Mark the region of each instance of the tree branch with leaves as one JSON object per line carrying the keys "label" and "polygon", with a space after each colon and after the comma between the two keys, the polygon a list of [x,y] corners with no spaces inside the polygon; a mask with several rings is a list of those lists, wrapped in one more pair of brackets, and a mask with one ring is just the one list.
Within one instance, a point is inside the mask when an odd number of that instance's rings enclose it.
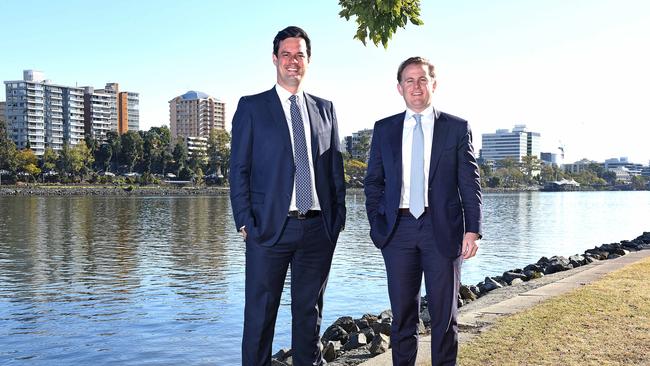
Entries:
{"label": "tree branch with leaves", "polygon": [[418,26],[425,24],[420,18],[420,0],[340,0],[339,3],[342,9],[339,13],[339,16],[349,21],[351,17],[356,17],[356,22],[358,26],[356,34],[353,38],[361,41],[365,47],[367,40],[372,41],[377,46],[381,43],[386,49],[389,41],[398,28],[405,28],[408,23]]}

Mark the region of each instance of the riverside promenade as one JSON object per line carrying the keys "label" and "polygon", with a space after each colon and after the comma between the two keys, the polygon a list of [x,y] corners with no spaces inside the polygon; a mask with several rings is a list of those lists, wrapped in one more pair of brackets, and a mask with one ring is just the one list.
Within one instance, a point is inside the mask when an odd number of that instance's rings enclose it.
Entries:
{"label": "riverside promenade", "polygon": [[[566,293],[598,280],[607,274],[611,272],[650,257],[650,250],[634,252],[616,259],[595,262],[569,271],[561,272],[546,276],[540,279],[515,286],[510,286],[495,290],[488,295],[480,298],[464,306],[459,309],[459,334],[461,344],[470,340],[474,337],[492,326],[502,318],[517,313],[535,306],[546,300]],[[430,336],[423,336],[420,340],[416,365],[430,365]],[[363,366],[392,366],[390,351],[359,364]]]}

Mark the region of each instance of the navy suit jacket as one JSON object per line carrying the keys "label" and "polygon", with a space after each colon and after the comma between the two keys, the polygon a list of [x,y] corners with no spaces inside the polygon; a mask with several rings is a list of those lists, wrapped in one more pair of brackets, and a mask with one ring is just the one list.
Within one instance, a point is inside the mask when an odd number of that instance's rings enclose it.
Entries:
{"label": "navy suit jacket", "polygon": [[[435,117],[432,148],[428,181],[428,206],[430,210],[436,244],[442,254],[449,257],[455,257],[460,254],[464,232],[481,233],[481,212],[482,200],[478,165],[473,152],[471,131],[468,122],[446,113],[435,111]],[[405,112],[377,121],[374,127],[367,172],[365,179],[366,208],[370,225],[370,236],[376,246],[382,248],[388,243],[395,228],[401,198],[402,178],[402,136]]]}
{"label": "navy suit jacket", "polygon": [[[294,183],[295,166],[288,124],[277,92],[273,89],[256,95],[245,96],[240,99],[233,121],[230,167],[230,194],[232,209],[237,230],[245,225],[248,239],[265,246],[272,246],[278,241],[288,214]],[[342,157],[339,146],[337,121],[333,104],[329,101],[304,93],[310,124],[311,145],[316,189],[326,230],[331,243],[335,244],[345,221],[345,187]]]}

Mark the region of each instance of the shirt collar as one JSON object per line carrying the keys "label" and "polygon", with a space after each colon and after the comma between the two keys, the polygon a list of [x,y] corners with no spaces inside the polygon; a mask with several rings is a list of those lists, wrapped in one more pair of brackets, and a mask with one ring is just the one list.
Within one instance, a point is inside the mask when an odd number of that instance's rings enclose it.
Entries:
{"label": "shirt collar", "polygon": [[[275,88],[278,95],[280,99],[283,103],[287,102],[292,94],[288,91],[278,84],[276,82]],[[297,95],[298,97],[298,102],[301,102],[304,98],[303,91],[298,91]]]}
{"label": "shirt collar", "polygon": [[[419,113],[423,116],[423,121],[429,121],[427,120],[433,121],[434,117],[434,106],[430,106],[426,108],[426,109]],[[405,121],[409,120],[417,113],[412,110],[409,108],[406,109],[405,117]]]}

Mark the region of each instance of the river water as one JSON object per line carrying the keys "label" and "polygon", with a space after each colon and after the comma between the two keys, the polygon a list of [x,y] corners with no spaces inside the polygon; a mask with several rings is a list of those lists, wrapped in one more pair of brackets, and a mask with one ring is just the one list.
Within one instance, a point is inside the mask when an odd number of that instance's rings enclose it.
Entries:
{"label": "river water", "polygon": [[[84,197],[0,197],[0,365],[238,365],[243,313],[244,245],[234,230],[228,198],[224,196],[194,197]],[[533,192],[484,195],[484,236],[478,256],[464,263],[462,283],[475,284],[485,277],[534,262],[542,256],[575,254],[599,244],[631,239],[650,229],[650,191],[637,192]],[[348,220],[336,250],[325,300],[324,328],[343,315],[358,317],[367,312],[377,313],[389,307],[383,262],[380,252],[370,242],[362,192],[350,191],[348,195]],[[279,313],[273,350],[290,346],[290,296],[285,290]]]}

